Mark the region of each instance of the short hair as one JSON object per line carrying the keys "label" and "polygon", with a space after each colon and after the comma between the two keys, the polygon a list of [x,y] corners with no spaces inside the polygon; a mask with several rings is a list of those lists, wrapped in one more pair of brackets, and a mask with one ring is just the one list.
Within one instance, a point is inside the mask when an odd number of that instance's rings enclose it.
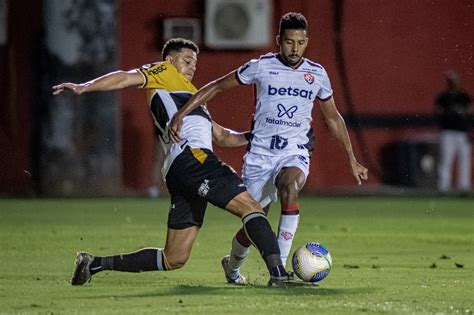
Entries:
{"label": "short hair", "polygon": [[162,52],[162,59],[164,60],[170,53],[174,51],[179,52],[181,49],[186,48],[193,50],[197,54],[199,53],[199,49],[198,47],[193,41],[182,38],[173,38],[169,40],[168,40],[163,47]]}
{"label": "short hair", "polygon": [[292,12],[290,12],[283,15],[280,20],[279,31],[279,35],[281,39],[283,36],[284,31],[288,29],[298,29],[307,31],[307,28],[308,24],[306,19],[304,15],[300,13]]}

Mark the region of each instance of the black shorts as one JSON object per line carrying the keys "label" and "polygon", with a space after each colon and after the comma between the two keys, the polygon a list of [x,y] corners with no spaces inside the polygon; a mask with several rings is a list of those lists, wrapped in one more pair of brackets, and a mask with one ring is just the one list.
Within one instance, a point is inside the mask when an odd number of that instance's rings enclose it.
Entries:
{"label": "black shorts", "polygon": [[207,202],[224,209],[233,198],[246,190],[241,178],[227,165],[220,160],[212,151],[205,149],[193,149],[186,147],[182,153],[175,158],[166,176],[166,183],[171,196],[171,205],[168,218],[168,227],[175,229],[182,229],[193,226],[201,227],[203,223]]}

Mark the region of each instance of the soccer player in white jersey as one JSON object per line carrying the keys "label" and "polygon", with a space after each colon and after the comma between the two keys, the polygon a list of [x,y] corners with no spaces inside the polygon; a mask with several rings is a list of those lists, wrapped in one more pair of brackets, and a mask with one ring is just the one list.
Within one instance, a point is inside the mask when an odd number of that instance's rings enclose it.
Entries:
{"label": "soccer player in white jersey", "polygon": [[85,252],[78,253],[76,260],[76,267],[71,281],[72,285],[82,285],[89,281],[94,274],[104,270],[131,272],[152,271],[156,270],[165,271],[181,268],[189,258],[193,244],[203,223],[206,207],[209,202],[241,218],[246,232],[263,257],[270,274],[269,286],[291,285],[292,276],[287,273],[281,261],[278,244],[262,208],[250,195],[238,175],[212,152],[212,139],[222,146],[236,146],[248,143],[243,133],[238,133],[224,128],[213,122],[205,106],[199,106],[185,117],[183,127],[183,134],[186,139],[178,143],[172,143],[168,136],[167,127],[171,117],[197,90],[191,82],[196,69],[198,48],[192,41],[181,39],[171,39],[164,46],[162,56],[165,61],[155,63],[128,71],[116,71],[84,83],[63,83],[53,87],[53,94],[58,95],[67,90],[80,94],[88,92],[117,90],[128,87],[140,87],[146,89],[151,113],[166,155],[163,170],[171,197],[171,205],[169,210],[167,238],[164,248],[144,248],[131,253],[108,256],[94,256]]}
{"label": "soccer player in white jersey", "polygon": [[[280,49],[278,53],[269,53],[246,63],[237,69],[201,88],[173,118],[169,129],[171,138],[175,141],[180,141],[181,118],[200,104],[210,101],[218,93],[241,85],[254,84],[256,88],[256,110],[249,138],[250,142],[248,151],[245,156],[242,175],[249,192],[264,208],[267,213],[271,201],[276,201],[278,195],[281,205],[281,214],[279,224],[278,239],[282,260],[285,265],[299,221],[299,213],[298,194],[304,185],[309,172],[309,160],[313,142],[312,119],[311,113],[314,100],[318,100],[324,117],[333,135],[342,145],[346,153],[353,176],[358,184],[367,178],[367,169],[356,161],[344,121],[336,108],[329,78],[324,68],[320,65],[303,57],[308,42],[306,18],[302,14],[290,12],[282,16],[276,41]],[[247,256],[251,242],[241,229],[233,239],[231,255],[223,258],[222,262],[228,283],[245,284],[245,278],[240,275],[240,267]]]}

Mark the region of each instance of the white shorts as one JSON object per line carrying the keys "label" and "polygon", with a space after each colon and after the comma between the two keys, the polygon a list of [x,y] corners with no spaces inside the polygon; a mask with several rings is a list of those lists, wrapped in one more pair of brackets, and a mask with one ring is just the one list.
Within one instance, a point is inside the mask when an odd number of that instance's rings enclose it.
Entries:
{"label": "white shorts", "polygon": [[268,156],[247,152],[244,157],[244,163],[242,173],[242,177],[249,193],[263,207],[267,206],[270,202],[278,200],[277,187],[276,189],[275,182],[276,178],[282,168],[291,167],[297,167],[304,173],[305,181],[309,173],[310,162],[309,158],[301,155],[279,156]]}

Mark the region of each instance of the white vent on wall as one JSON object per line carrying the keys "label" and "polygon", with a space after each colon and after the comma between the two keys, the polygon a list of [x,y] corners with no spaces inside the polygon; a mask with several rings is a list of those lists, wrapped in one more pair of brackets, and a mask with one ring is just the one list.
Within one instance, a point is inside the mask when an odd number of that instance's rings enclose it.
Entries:
{"label": "white vent on wall", "polygon": [[164,41],[174,38],[179,37],[191,40],[199,45],[201,41],[201,25],[199,19],[193,18],[168,18],[163,20],[163,37]]}
{"label": "white vent on wall", "polygon": [[270,0],[206,0],[205,6],[205,45],[210,48],[221,49],[256,49],[270,46],[272,9]]}

